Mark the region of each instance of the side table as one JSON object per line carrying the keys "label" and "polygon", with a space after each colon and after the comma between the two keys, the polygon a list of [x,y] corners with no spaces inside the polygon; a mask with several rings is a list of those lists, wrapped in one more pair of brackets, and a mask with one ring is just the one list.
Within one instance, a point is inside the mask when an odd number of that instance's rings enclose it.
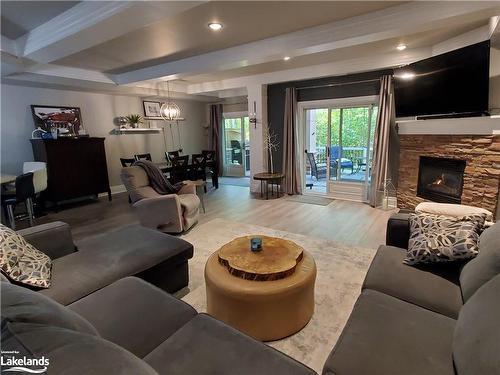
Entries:
{"label": "side table", "polygon": [[269,183],[271,186],[271,196],[275,195],[274,194],[274,185],[276,185],[276,197],[279,198],[281,190],[281,185],[285,175],[281,173],[258,173],[253,176],[254,180],[260,181],[261,185],[261,197],[265,196],[264,195],[264,187],[265,191],[266,201],[269,197]]}

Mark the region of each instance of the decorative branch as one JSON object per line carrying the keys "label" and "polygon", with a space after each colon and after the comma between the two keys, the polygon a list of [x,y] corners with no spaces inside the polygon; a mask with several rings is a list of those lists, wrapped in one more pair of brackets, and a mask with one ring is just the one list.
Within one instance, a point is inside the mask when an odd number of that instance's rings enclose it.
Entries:
{"label": "decorative branch", "polygon": [[279,146],[279,143],[277,139],[277,135],[269,128],[269,125],[268,125],[263,126],[264,143],[264,147],[268,152],[270,160],[270,169],[271,173],[274,173],[273,158],[273,151],[277,150]]}

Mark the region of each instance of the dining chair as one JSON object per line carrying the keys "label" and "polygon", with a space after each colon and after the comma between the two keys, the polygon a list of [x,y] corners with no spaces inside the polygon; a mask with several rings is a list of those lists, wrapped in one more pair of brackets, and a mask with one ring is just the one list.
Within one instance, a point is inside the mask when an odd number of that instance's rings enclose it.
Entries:
{"label": "dining chair", "polygon": [[15,223],[15,219],[16,219],[14,214],[16,205],[20,203],[24,203],[25,204],[28,217],[31,226],[33,226],[33,199],[35,196],[35,190],[33,182],[33,172],[28,172],[16,177],[15,184],[15,197],[5,199],[3,203],[5,204],[7,210],[7,214],[10,226],[14,231],[16,227]]}
{"label": "dining chair", "polygon": [[210,173],[212,181],[212,184],[217,190],[218,186],[218,174],[219,172],[218,163],[216,159],[216,154],[215,150],[202,150],[202,154],[205,158],[206,165],[208,170],[208,173]]}
{"label": "dining chair", "polygon": [[177,151],[173,151],[165,152],[165,157],[168,162],[172,162],[173,159],[180,156],[180,155],[179,151],[175,150]]}
{"label": "dining chair", "polygon": [[138,154],[134,155],[134,157],[135,161],[144,160],[152,161],[151,155],[150,153],[146,153],[144,154]]}
{"label": "dining chair", "polygon": [[[193,181],[200,180],[206,181],[206,160],[203,154],[194,154],[193,153],[192,158],[191,178]],[[206,184],[204,189],[206,193]]]}
{"label": "dining chair", "polygon": [[213,150],[202,150],[202,154],[207,162],[210,161],[215,161],[216,155],[215,151]]}
{"label": "dining chair", "polygon": [[172,183],[180,182],[189,179],[189,172],[188,168],[189,162],[189,154],[184,156],[179,156],[172,159],[172,170],[170,175]]}
{"label": "dining chair", "polygon": [[136,160],[135,158],[120,158],[120,162],[123,168],[124,167],[128,167],[132,165]]}
{"label": "dining chair", "polygon": [[43,162],[23,162],[23,173],[33,172],[33,182],[35,197],[33,204],[34,215],[36,216],[42,214],[44,205],[41,193],[46,190],[48,186],[47,163]]}

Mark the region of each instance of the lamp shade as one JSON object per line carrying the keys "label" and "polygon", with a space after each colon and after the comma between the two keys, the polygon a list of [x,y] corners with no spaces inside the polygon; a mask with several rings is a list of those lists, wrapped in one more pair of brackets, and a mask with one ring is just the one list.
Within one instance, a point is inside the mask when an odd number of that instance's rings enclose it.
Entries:
{"label": "lamp shade", "polygon": [[180,109],[175,103],[171,102],[165,102],[167,103],[163,103],[160,109],[160,114],[163,119],[168,121],[175,120],[179,118],[180,118]]}

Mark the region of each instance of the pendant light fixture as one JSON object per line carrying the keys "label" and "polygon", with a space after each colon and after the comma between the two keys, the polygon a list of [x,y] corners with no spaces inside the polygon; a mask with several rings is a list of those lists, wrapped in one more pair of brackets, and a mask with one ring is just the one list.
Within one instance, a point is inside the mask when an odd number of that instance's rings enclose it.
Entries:
{"label": "pendant light fixture", "polygon": [[166,121],[175,121],[179,119],[180,119],[180,109],[170,98],[169,83],[167,80],[167,102],[163,103],[160,109],[160,114],[162,118]]}

